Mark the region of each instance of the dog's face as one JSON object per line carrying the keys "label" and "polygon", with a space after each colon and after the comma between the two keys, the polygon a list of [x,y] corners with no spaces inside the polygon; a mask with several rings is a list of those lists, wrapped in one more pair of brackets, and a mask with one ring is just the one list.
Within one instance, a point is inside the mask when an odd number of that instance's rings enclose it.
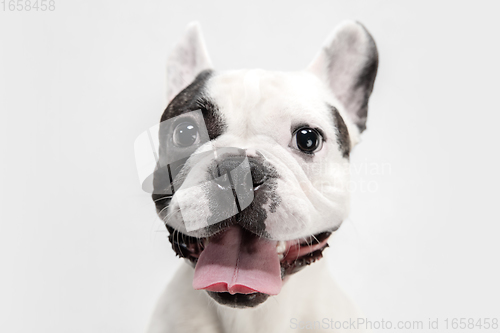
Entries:
{"label": "dog's face", "polygon": [[368,101],[376,75],[378,56],[374,41],[362,25],[349,21],[338,27],[306,70],[292,73],[249,70],[218,72],[212,69],[198,26],[192,25],[169,59],[167,77],[169,105],[161,117],[158,164],[154,176],[154,200],[158,213],[168,228],[173,248],[180,256],[189,260],[195,267],[193,288],[206,290],[217,302],[234,307],[247,307],[259,305],[270,295],[279,294],[284,278],[320,258],[331,232],[337,229],[349,212],[349,154],[365,127]]}

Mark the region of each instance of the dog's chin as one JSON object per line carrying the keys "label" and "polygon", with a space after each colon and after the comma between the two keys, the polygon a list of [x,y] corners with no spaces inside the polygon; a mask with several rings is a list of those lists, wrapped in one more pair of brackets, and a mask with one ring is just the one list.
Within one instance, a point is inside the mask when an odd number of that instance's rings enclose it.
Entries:
{"label": "dog's chin", "polygon": [[228,292],[219,292],[207,291],[208,295],[214,300],[218,303],[222,305],[234,308],[252,308],[257,306],[263,303],[267,300],[270,295],[258,292],[247,294],[235,293],[237,294],[231,294]]}

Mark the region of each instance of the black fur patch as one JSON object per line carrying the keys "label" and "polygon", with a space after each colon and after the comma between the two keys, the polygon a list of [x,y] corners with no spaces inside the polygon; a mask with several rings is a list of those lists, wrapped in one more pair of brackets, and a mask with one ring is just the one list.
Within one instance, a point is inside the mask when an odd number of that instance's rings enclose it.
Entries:
{"label": "black fur patch", "polygon": [[337,141],[340,150],[344,158],[349,158],[350,150],[350,146],[351,146],[349,134],[347,127],[342,117],[336,108],[330,105],[329,106],[332,111],[334,119],[335,125],[338,131],[337,137]]}
{"label": "black fur patch", "polygon": [[[223,133],[225,126],[223,121],[218,114],[218,106],[209,97],[206,91],[207,84],[213,74],[212,70],[205,70],[200,73],[191,84],[179,93],[169,104],[162,115],[160,121],[161,122],[188,112],[197,110],[201,110],[210,140],[215,139]],[[156,206],[157,212],[165,211],[171,201],[171,196],[160,194],[153,194],[152,197]],[[163,151],[164,142],[160,139],[160,152]]]}
{"label": "black fur patch", "polygon": [[213,73],[211,70],[205,70],[200,73],[192,83],[178,94],[169,104],[163,114],[160,121],[162,122],[166,120],[180,115],[184,113],[201,109],[209,136],[211,141],[221,135],[225,127],[223,120],[219,117],[218,110],[218,106],[209,97],[206,92],[206,86]]}
{"label": "black fur patch", "polygon": [[353,90],[362,92],[361,100],[359,109],[357,111],[357,116],[364,121],[358,124],[357,125],[362,133],[366,128],[366,122],[368,110],[368,104],[369,98],[373,90],[375,80],[378,68],[378,51],[374,39],[365,27],[360,22],[355,22],[363,27],[364,31],[368,36],[369,43],[368,48],[371,50],[367,53],[371,56],[366,61],[354,85]]}

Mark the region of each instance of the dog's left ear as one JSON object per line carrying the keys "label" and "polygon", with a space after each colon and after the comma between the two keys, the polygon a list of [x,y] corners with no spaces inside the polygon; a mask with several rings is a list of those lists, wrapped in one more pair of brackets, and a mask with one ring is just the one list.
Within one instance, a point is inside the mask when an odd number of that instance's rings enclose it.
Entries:
{"label": "dog's left ear", "polygon": [[339,25],[328,39],[316,57],[307,69],[311,71],[318,76],[326,83],[337,98],[343,105],[347,114],[361,132],[366,129],[366,124],[368,108],[368,101],[373,88],[378,66],[378,53],[376,45],[372,37],[362,24],[352,21],[346,21]]}
{"label": "dog's left ear", "polygon": [[169,55],[167,61],[167,101],[168,103],[181,91],[185,88],[195,79],[198,74],[204,70],[212,68],[212,64],[205,45],[201,30],[201,25],[197,22],[191,22],[188,26],[186,31],[181,41],[177,44]]}

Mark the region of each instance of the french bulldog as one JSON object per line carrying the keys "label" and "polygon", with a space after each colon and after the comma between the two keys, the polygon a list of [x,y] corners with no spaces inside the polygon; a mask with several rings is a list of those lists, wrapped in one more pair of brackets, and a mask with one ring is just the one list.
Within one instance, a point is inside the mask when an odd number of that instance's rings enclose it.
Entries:
{"label": "french bulldog", "polygon": [[214,71],[199,26],[193,22],[167,59],[167,106],[161,117],[158,139],[159,145],[157,164],[153,176],[153,198],[157,213],[169,232],[169,239],[176,254],[185,260],[159,300],[148,328],[149,333],[205,332],[209,333],[286,332],[304,328],[340,332],[364,331],[362,327],[352,327],[352,320],[362,316],[357,308],[335,283],[322,256],[331,234],[339,228],[349,211],[349,155],[366,127],[368,101],[373,88],[378,66],[378,53],[374,39],[361,23],[346,20],[334,30],[311,63],[304,70],[293,72],[255,70]]}

